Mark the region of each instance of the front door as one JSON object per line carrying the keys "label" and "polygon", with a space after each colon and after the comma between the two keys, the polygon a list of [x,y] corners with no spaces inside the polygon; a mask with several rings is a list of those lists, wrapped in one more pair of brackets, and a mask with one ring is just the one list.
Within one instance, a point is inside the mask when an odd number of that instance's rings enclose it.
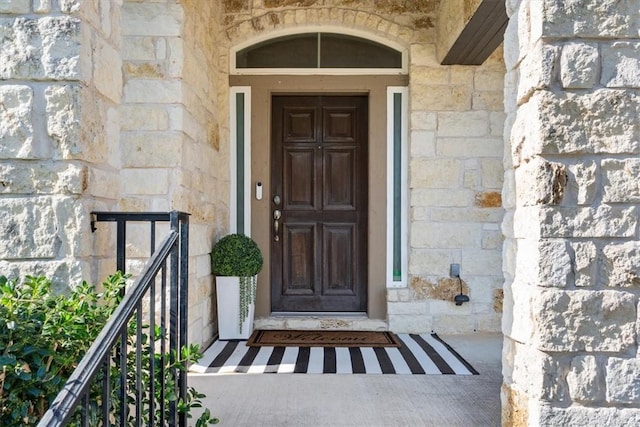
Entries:
{"label": "front door", "polygon": [[366,312],[367,295],[368,171],[368,98],[364,96],[274,96],[272,100],[271,229],[271,276],[272,312]]}

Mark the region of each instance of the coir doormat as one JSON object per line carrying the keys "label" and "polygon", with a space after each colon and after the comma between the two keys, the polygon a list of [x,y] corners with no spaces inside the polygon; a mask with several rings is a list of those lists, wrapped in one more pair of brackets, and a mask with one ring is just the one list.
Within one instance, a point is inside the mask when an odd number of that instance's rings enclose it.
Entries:
{"label": "coir doormat", "polygon": [[401,344],[396,335],[390,332],[362,331],[357,331],[315,330],[311,331],[305,330],[255,330],[247,342],[247,346],[252,347],[270,346],[275,347],[400,347]]}

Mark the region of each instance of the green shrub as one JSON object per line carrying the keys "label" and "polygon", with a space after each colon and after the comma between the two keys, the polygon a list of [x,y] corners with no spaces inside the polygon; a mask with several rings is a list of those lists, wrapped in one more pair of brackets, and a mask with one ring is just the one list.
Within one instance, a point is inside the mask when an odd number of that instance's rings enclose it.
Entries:
{"label": "green shrub", "polygon": [[[69,377],[121,300],[120,290],[124,288],[127,277],[118,273],[104,281],[102,292],[96,292],[95,287],[84,282],[66,295],[56,295],[51,292],[51,281],[43,277],[26,277],[23,283],[0,276],[0,426],[29,426],[36,425]],[[185,364],[195,362],[201,355],[197,346],[191,346],[182,349],[185,362],[169,365],[169,357],[165,356],[165,365],[185,370]],[[178,402],[179,410],[188,414],[191,408],[200,406],[200,398],[205,397],[192,389],[188,393],[187,402]],[[100,388],[98,384],[92,388],[93,415],[97,414],[97,405],[100,399]],[[207,410],[197,422],[198,427],[217,422]],[[176,400],[175,384],[169,383],[167,400]],[[131,352],[127,357],[130,374],[135,371],[135,357]],[[111,375],[114,393],[118,388],[118,376],[114,370]],[[151,380],[148,372],[143,377],[145,390]],[[147,350],[143,366],[149,366],[149,354]],[[157,367],[162,355],[156,354]],[[158,328],[156,337],[163,336]],[[133,321],[128,328],[136,328]],[[154,374],[154,380],[159,381],[158,376]],[[117,405],[117,397],[111,402]],[[143,339],[146,343],[146,333]]]}

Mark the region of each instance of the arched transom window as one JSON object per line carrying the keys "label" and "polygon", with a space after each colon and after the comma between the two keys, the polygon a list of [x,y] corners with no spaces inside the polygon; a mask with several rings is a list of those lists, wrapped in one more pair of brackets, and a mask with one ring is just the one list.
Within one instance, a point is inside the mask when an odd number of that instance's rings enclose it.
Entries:
{"label": "arched transom window", "polygon": [[352,35],[330,32],[308,32],[276,37],[241,48],[235,52],[235,63],[231,71],[238,74],[289,73],[348,73],[350,69],[360,73],[402,74],[405,69],[405,55],[403,51],[375,41]]}

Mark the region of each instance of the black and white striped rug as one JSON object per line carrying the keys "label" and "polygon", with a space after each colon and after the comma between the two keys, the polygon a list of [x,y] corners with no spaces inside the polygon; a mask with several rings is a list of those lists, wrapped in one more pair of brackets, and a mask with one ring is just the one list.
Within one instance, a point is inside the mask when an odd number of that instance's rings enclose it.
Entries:
{"label": "black and white striped rug", "polygon": [[190,367],[190,372],[215,375],[238,374],[295,373],[320,374],[434,374],[479,375],[476,370],[450,346],[435,334],[397,334],[402,342],[402,347],[323,347],[247,347],[245,341],[216,341],[204,353],[200,361]]}

